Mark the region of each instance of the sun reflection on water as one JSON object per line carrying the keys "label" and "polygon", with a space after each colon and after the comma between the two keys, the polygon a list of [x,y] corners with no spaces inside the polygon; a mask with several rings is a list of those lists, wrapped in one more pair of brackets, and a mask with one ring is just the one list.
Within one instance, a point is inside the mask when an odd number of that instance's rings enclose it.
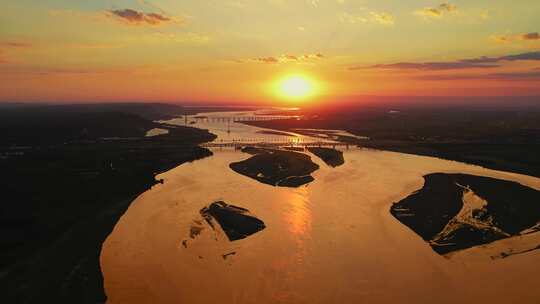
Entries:
{"label": "sun reflection on water", "polygon": [[288,198],[289,209],[285,216],[286,216],[286,220],[289,224],[289,231],[299,240],[304,239],[309,237],[311,231],[312,215],[309,205],[308,191],[306,187],[301,187],[290,192],[290,196]]}

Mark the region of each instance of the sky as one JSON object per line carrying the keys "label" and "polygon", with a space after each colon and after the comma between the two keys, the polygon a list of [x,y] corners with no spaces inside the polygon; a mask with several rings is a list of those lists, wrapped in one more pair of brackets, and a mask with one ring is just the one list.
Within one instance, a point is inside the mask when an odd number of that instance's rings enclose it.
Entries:
{"label": "sky", "polygon": [[[466,0],[448,2],[411,0],[390,1],[384,0],[127,0],[114,1],[94,0],[18,0],[4,2],[0,11],[0,101],[56,102],[156,101],[194,103],[296,103],[318,101],[350,100],[363,95],[392,96],[485,96],[540,95],[540,0]],[[305,79],[312,94],[303,99],[290,100],[280,92],[279,84],[291,77]]]}

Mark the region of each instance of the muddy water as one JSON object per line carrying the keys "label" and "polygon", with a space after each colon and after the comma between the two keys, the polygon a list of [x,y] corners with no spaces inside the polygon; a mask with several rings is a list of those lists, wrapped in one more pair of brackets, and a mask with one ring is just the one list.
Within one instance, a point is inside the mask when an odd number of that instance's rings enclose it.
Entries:
{"label": "muddy water", "polygon": [[[423,174],[438,172],[475,174],[516,181],[540,190],[540,179],[521,175],[490,170],[456,162],[397,153],[358,149],[344,150],[345,165],[335,168],[329,167],[312,155],[321,168],[313,174],[315,181],[300,188],[276,188],[237,174],[228,168],[229,163],[250,157],[245,154],[229,150],[216,150],[213,157],[182,165],[158,176],[166,181],[137,197],[102,247],[101,262],[109,303],[457,303],[539,303],[540,290],[537,286],[540,275],[540,250],[500,259],[491,258],[509,245],[527,242],[540,243],[539,233],[529,235],[521,240],[510,239],[458,252],[449,257],[439,256],[418,236],[391,216],[389,212],[390,205],[423,185]],[[189,237],[190,227],[200,218],[199,210],[215,200],[222,200],[248,209],[265,223],[267,228],[242,240],[229,242],[223,232],[215,232],[207,227],[194,240]],[[225,136],[222,126],[207,126],[210,130]],[[249,135],[260,129],[236,125]]]}

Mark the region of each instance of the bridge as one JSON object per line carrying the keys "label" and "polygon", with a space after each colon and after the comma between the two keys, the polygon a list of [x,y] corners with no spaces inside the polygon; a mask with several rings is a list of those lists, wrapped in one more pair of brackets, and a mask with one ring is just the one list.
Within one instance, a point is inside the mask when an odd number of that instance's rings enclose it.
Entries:
{"label": "bridge", "polygon": [[240,149],[244,147],[264,147],[268,148],[291,147],[299,148],[320,147],[331,147],[335,149],[337,147],[344,147],[347,149],[353,145],[349,143],[337,142],[323,141],[311,142],[313,141],[302,142],[297,139],[285,140],[281,140],[277,139],[268,141],[269,140],[264,141],[256,139],[238,139],[240,140],[224,141],[217,141],[201,144],[201,147],[212,148],[231,148]]}
{"label": "bridge", "polygon": [[299,119],[301,116],[294,116],[272,115],[259,115],[257,116],[193,116],[187,117],[189,116],[184,116],[185,120],[194,120],[197,122],[224,123],[236,122],[249,121],[263,121],[276,120]]}

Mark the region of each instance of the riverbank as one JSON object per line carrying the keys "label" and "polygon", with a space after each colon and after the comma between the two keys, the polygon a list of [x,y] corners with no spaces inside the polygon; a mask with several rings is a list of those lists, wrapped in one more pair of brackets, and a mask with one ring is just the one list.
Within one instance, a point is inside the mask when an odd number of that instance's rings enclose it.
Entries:
{"label": "riverbank", "polygon": [[[152,137],[144,137],[146,131],[157,124],[134,115],[122,113],[95,113],[80,115],[70,113],[62,119],[63,115],[54,112],[54,120],[35,114],[41,121],[28,121],[29,126],[34,122],[37,126],[30,128],[15,128],[11,125],[0,125],[3,131],[9,131],[9,145],[2,147],[0,182],[2,186],[3,202],[1,206],[0,223],[2,238],[0,260],[0,283],[3,287],[2,299],[9,303],[102,303],[106,301],[99,260],[102,244],[134,199],[157,183],[164,181],[154,179],[156,175],[169,170],[181,164],[213,155],[209,150],[197,146],[201,143],[211,141],[216,137],[207,131],[188,127],[160,126],[168,130],[168,134]],[[51,136],[44,133],[51,130],[59,131]],[[109,124],[103,124],[105,117]]]}
{"label": "riverbank", "polygon": [[[242,123],[254,126],[286,132],[293,132],[312,136],[318,132],[322,138],[332,137],[336,140],[358,145],[367,148],[442,158],[481,166],[492,169],[513,172],[540,177],[540,110],[523,108],[496,110],[489,108],[447,107],[441,108],[424,106],[412,107],[398,106],[394,109],[381,105],[373,108],[358,106],[352,106],[336,110],[307,109],[302,113],[305,119],[297,119],[274,121],[248,121]],[[351,136],[335,133],[330,130],[342,130],[355,135]],[[312,129],[320,131],[305,131]],[[326,135],[322,130],[328,130]]]}

